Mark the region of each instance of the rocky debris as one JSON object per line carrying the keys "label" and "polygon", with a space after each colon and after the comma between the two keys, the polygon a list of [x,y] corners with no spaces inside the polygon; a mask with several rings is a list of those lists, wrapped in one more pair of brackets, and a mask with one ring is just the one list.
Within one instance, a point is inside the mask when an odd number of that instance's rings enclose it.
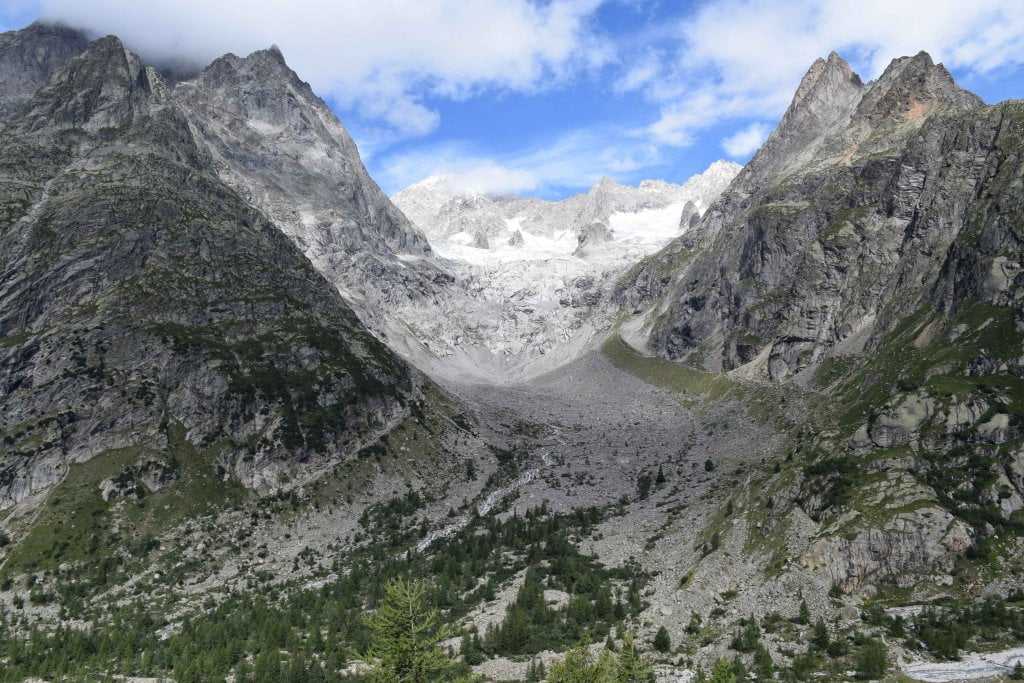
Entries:
{"label": "rocky debris", "polygon": [[519,247],[523,246],[525,241],[521,231],[519,230],[514,230],[508,240],[507,244],[512,247]]}
{"label": "rocky debris", "polygon": [[997,652],[978,653],[974,652],[962,653],[959,662],[928,662],[920,660],[911,661],[903,664],[902,671],[913,679],[933,683],[951,683],[968,680],[999,680],[1019,664],[1024,664],[1024,648],[1019,647]]}
{"label": "rocky debris", "polygon": [[478,231],[473,236],[472,242],[470,244],[473,248],[482,249],[489,249],[490,247],[488,238],[486,233],[482,231]]}

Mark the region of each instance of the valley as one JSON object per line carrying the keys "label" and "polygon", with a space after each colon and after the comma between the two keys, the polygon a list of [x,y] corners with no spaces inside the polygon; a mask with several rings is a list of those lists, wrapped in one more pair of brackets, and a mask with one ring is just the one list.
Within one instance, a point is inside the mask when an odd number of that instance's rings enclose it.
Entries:
{"label": "valley", "polygon": [[111,36],[92,39],[71,28],[35,23],[0,40],[0,680],[389,680],[377,622],[397,590],[418,596],[439,679],[540,680],[572,659],[614,658],[624,680],[945,680],[1002,676],[981,654],[1012,664],[1024,636],[1024,235],[1021,229],[1024,105],[1016,99],[987,106],[923,53],[893,60],[878,79],[865,83],[836,52],[812,63],[781,122],[746,166],[718,160],[682,184],[648,179],[634,186],[603,179],[586,192],[557,201],[473,191],[435,175],[388,197],[371,178],[342,122],[274,48],[222,57],[191,73],[161,72]]}

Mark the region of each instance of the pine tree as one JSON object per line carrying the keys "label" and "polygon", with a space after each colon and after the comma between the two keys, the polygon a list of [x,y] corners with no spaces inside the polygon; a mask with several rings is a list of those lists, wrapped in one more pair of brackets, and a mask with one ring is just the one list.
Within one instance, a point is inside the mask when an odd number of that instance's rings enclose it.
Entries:
{"label": "pine tree", "polygon": [[883,677],[888,668],[887,649],[883,643],[876,639],[871,639],[864,646],[858,654],[856,662],[857,677],[865,679],[877,679]]}
{"label": "pine tree", "polygon": [[819,650],[827,650],[830,640],[827,628],[822,618],[819,617],[814,626],[814,630],[811,639],[811,644]]}
{"label": "pine tree", "polygon": [[613,654],[606,650],[602,650],[599,656],[595,659],[589,650],[589,642],[585,637],[577,645],[569,649],[562,660],[553,664],[547,679],[548,683],[602,683],[614,681],[617,665]]}
{"label": "pine tree", "polygon": [[803,625],[807,625],[810,621],[810,612],[805,599],[801,599],[798,615],[796,623]]}
{"label": "pine tree", "polygon": [[653,670],[649,664],[642,659],[636,647],[634,638],[632,634],[628,634],[623,637],[623,643],[618,656],[617,669],[615,679],[616,683],[647,683],[654,680]]}
{"label": "pine tree", "polygon": [[236,664],[234,676],[235,683],[248,683],[249,678],[248,663],[244,657]]}
{"label": "pine tree", "polygon": [[371,646],[366,659],[377,662],[371,672],[372,679],[392,683],[428,683],[444,679],[453,662],[439,647],[439,643],[450,636],[447,627],[438,625],[438,611],[428,608],[425,600],[426,588],[421,583],[398,578],[385,585],[382,603],[375,613],[364,619],[371,636]]}
{"label": "pine tree", "polygon": [[735,681],[740,682],[748,680],[747,672],[744,663],[737,655],[733,660],[733,677]]}
{"label": "pine tree", "polygon": [[655,480],[655,484],[660,485],[666,483],[667,480],[664,473],[662,465],[659,464],[659,466]]}
{"label": "pine tree", "polygon": [[466,664],[471,666],[481,663],[484,659],[483,653],[480,650],[478,637],[466,632],[461,641],[460,652]]}
{"label": "pine tree", "polygon": [[1012,674],[1012,680],[1024,681],[1024,663],[1020,660],[1018,660],[1013,669]]}
{"label": "pine tree", "polygon": [[753,669],[759,680],[769,680],[773,677],[774,671],[774,663],[770,653],[764,645],[759,643],[754,652],[753,663]]}
{"label": "pine tree", "polygon": [[671,647],[671,643],[669,634],[667,630],[664,626],[661,626],[654,637],[653,643],[654,647],[658,652],[667,653]]}
{"label": "pine tree", "polygon": [[735,671],[733,663],[726,659],[721,659],[716,662],[707,683],[736,683]]}

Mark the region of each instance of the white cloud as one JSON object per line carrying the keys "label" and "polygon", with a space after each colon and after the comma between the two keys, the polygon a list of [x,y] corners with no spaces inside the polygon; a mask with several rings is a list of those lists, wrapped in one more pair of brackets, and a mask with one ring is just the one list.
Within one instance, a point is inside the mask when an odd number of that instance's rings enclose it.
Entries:
{"label": "white cloud", "polygon": [[608,46],[591,31],[590,19],[600,0],[556,0],[544,3],[516,0],[356,0],[329,3],[322,0],[216,0],[89,0],[41,0],[43,16],[103,34],[112,32],[150,61],[186,59],[202,65],[228,51],[243,54],[277,43],[290,65],[320,93],[406,135],[423,135],[438,126],[438,115],[423,100],[431,96],[462,98],[490,88],[529,92],[551,86],[579,71],[602,64],[609,59]]}
{"label": "white cloud", "polygon": [[[151,61],[186,57],[200,66],[227,51],[243,54],[276,43],[291,66],[347,115],[365,157],[384,155],[398,138],[427,135],[439,127],[438,97],[456,100],[511,91],[530,94],[579,82],[576,76],[600,74],[602,89],[619,97],[623,106],[604,123],[575,119],[578,128],[515,154],[490,154],[465,142],[433,145],[381,159],[382,183],[394,190],[437,171],[455,171],[466,183],[495,191],[526,191],[583,185],[609,172],[624,174],[655,165],[708,134],[715,136],[701,150],[714,149],[718,139],[728,154],[741,158],[755,147],[767,121],[783,114],[802,75],[814,60],[836,49],[867,79],[876,77],[892,58],[925,49],[952,68],[982,73],[1024,64],[1024,2],[1017,0],[790,0],[717,0],[681,5],[677,15],[665,18],[665,5],[632,0],[262,0],[89,0],[4,0],[10,12],[39,10],[44,15],[102,33],[115,33]],[[657,17],[631,34],[603,37],[598,7],[616,1]],[[630,130],[625,120],[636,121],[638,104],[654,110],[647,124]],[[515,133],[536,138],[529,119]]]}
{"label": "white cloud", "polygon": [[[620,61],[625,65],[615,85],[617,91],[638,90],[660,107],[659,117],[646,131],[658,143],[682,147],[692,143],[698,132],[729,120],[762,119],[782,114],[803,74],[814,60],[836,49],[866,79],[876,78],[892,59],[924,50],[950,67],[979,73],[1024,64],[1024,3],[1001,0],[902,0],[795,0],[783,4],[772,0],[719,0],[702,4],[693,14],[679,21],[670,37],[663,40],[666,54],[654,52],[649,45]],[[737,150],[741,138],[734,136]]]}
{"label": "white cloud", "polygon": [[722,147],[730,157],[737,158],[749,157],[761,146],[771,129],[766,123],[755,122],[722,140]]}
{"label": "white cloud", "polygon": [[475,165],[451,176],[451,185],[455,190],[465,192],[490,193],[518,193],[534,190],[538,185],[538,178],[529,170],[506,167],[491,160],[485,160]]}
{"label": "white cloud", "polygon": [[480,154],[468,142],[449,142],[421,147],[381,158],[375,176],[388,193],[393,193],[428,176],[445,175],[460,189],[493,193],[522,193],[557,194],[563,189],[590,185],[605,175],[631,176],[635,171],[649,167],[661,160],[660,148],[637,138],[631,131],[594,128],[570,131],[558,137],[513,153],[499,154]]}

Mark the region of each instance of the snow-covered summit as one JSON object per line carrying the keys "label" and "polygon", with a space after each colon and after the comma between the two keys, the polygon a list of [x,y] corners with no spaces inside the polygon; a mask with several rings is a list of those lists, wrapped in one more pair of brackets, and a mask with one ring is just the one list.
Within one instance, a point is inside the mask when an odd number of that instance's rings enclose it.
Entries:
{"label": "snow-covered summit", "polygon": [[[485,236],[488,245],[505,245],[516,230],[553,239],[567,232],[575,239],[596,222],[608,225],[615,214],[663,210],[678,203],[680,215],[685,202],[692,201],[701,213],[724,189],[741,168],[737,163],[716,160],[703,173],[693,176],[681,185],[661,180],[644,180],[637,186],[621,184],[605,176],[586,192],[558,201],[553,201],[510,195],[486,194],[458,191],[449,175],[435,175],[418,182],[395,194],[391,199],[434,243],[453,239],[457,241]],[[678,213],[673,220],[662,220],[665,231],[663,243],[678,234],[680,222]]]}

